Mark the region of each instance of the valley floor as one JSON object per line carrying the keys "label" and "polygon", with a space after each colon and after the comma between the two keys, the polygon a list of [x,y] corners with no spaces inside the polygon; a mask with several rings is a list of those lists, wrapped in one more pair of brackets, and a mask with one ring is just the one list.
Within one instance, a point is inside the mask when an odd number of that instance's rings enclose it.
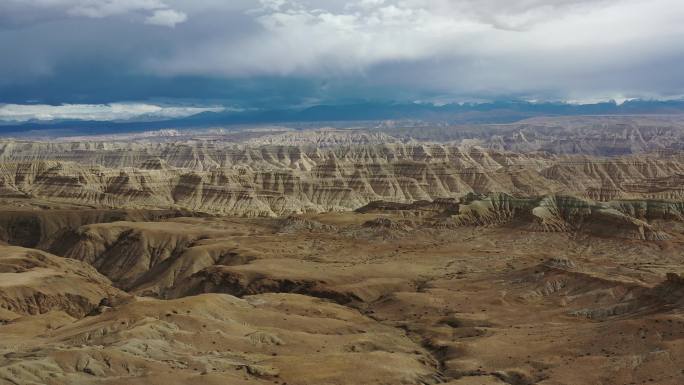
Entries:
{"label": "valley floor", "polygon": [[13,206],[3,212],[0,253],[0,384],[435,384],[439,383],[483,385],[684,384],[684,267],[682,251],[684,227],[676,220],[654,220],[648,225],[669,236],[658,239],[628,239],[623,232],[567,230],[555,232],[526,224],[524,215],[490,224],[447,224],[435,219],[443,213],[414,207],[368,207],[357,212],[302,215],[275,219],[191,216],[184,212],[91,210],[62,207],[41,211]]}

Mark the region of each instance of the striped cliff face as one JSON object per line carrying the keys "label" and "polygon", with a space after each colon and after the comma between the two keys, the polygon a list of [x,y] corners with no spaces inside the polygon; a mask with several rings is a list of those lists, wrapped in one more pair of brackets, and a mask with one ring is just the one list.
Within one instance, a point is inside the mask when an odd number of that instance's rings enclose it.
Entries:
{"label": "striped cliff face", "polygon": [[5,144],[0,165],[0,194],[7,198],[35,197],[98,207],[165,209],[169,208],[249,216],[273,216],[292,213],[354,210],[370,202],[380,200],[402,202],[461,197],[469,193],[502,193],[529,197],[560,193],[600,201],[623,199],[656,199],[681,200],[684,196],[680,179],[684,172],[684,161],[676,155],[650,154],[606,158],[538,153],[515,153],[470,146],[420,143],[368,144],[331,146],[237,145],[225,143],[95,143],[53,144],[36,142]]}

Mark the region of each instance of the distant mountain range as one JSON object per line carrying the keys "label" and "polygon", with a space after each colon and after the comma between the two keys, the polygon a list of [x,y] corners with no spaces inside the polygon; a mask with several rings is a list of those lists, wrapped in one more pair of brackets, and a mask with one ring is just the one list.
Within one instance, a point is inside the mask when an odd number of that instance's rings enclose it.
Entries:
{"label": "distant mountain range", "polygon": [[455,124],[473,124],[510,123],[531,117],[542,116],[613,115],[623,115],[684,114],[684,100],[664,101],[655,101],[633,100],[619,104],[613,101],[593,104],[540,103],[513,101],[503,101],[487,103],[449,104],[438,106],[431,104],[409,103],[363,103],[340,105],[321,105],[299,109],[252,110],[215,112],[206,112],[180,119],[149,121],[67,121],[33,122],[17,124],[0,124],[0,134],[5,135],[52,130],[73,134],[100,134],[130,132],[167,128],[186,128],[257,124],[357,121],[392,120],[414,120],[431,121]]}

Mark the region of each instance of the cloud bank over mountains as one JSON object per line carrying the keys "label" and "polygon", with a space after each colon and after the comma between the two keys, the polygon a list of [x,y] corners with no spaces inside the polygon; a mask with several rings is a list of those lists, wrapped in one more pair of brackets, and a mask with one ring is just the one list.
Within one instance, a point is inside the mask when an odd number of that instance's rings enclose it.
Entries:
{"label": "cloud bank over mountains", "polygon": [[0,49],[11,54],[0,63],[0,102],[92,103],[165,98],[226,101],[247,106],[258,102],[296,105],[334,102],[348,99],[454,101],[511,98],[543,100],[594,100],[640,98],[677,98],[684,94],[684,78],[680,69],[684,54],[684,3],[680,0],[292,0],[192,0],[6,0],[0,3]]}
{"label": "cloud bank over mountains", "polygon": [[136,119],[140,120],[149,119],[170,119],[187,117],[204,112],[220,112],[226,110],[221,107],[170,107],[147,104],[125,103],[114,103],[102,105],[73,105],[69,104],[56,106],[48,105],[20,105],[12,104],[0,105],[0,121],[14,122],[19,123],[35,121],[72,120],[95,121],[122,121]]}

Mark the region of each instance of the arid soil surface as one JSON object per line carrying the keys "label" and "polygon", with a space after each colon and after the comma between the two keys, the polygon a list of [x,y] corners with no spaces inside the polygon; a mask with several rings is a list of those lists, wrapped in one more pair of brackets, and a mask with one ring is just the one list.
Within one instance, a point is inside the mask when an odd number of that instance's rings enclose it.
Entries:
{"label": "arid soil surface", "polygon": [[335,385],[349,384],[570,385],[684,384],[684,203],[682,199],[684,164],[678,154],[650,153],[616,157],[572,156],[429,144],[359,144],[347,136],[343,145],[330,147],[290,145],[125,144],[5,143],[0,155],[0,384],[248,384]]}

